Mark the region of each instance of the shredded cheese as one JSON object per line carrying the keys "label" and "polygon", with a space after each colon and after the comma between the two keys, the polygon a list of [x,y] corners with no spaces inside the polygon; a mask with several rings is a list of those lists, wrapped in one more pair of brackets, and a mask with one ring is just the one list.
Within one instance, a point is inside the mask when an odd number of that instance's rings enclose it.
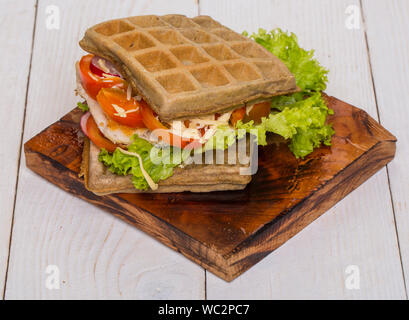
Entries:
{"label": "shredded cheese", "polygon": [[173,120],[171,124],[171,128],[169,131],[173,134],[174,134],[183,138],[192,139],[199,139],[200,137],[199,131],[196,129],[190,128],[186,128],[182,121],[178,120],[174,121]]}
{"label": "shredded cheese", "polygon": [[102,71],[106,72],[104,73],[109,73],[110,71],[108,67],[106,65],[104,60],[100,59],[98,59],[98,65]]}
{"label": "shredded cheese", "polygon": [[125,111],[126,110],[122,108],[115,104],[112,104],[112,107],[115,109],[116,113],[114,115],[122,118],[126,118],[128,113],[130,113],[135,112],[139,110],[139,108],[132,109]]}
{"label": "shredded cheese", "polygon": [[189,126],[195,126],[199,125],[200,127],[209,126],[216,126],[229,124],[228,123],[232,112],[222,114],[216,121],[215,119],[215,115],[208,116],[204,117],[189,119],[191,125]]}
{"label": "shredded cheese", "polygon": [[115,76],[114,76],[110,74],[104,73],[103,74],[103,75],[105,78],[114,79],[119,77]]}
{"label": "shredded cheese", "polygon": [[142,173],[148,184],[152,190],[157,190],[159,186],[155,183],[146,171],[143,166],[142,158],[141,158],[139,154],[132,152],[130,152],[118,147],[119,151],[127,155],[134,156],[138,158],[140,166]]}
{"label": "shredded cheese", "polygon": [[130,101],[131,100],[132,90],[131,86],[128,85],[127,92],[127,100]]}
{"label": "shredded cheese", "polygon": [[88,74],[93,80],[98,81],[99,79],[94,76],[91,72],[88,72]]}
{"label": "shredded cheese", "polygon": [[216,133],[217,129],[218,128],[211,128],[207,130],[204,135],[200,140],[200,143],[205,143]]}
{"label": "shredded cheese", "polygon": [[[202,143],[206,143],[216,132],[218,126],[228,124],[232,112],[222,114],[216,121],[216,116],[214,115],[203,116],[199,118],[188,119],[189,123],[188,127],[184,126],[184,121],[176,120],[169,123],[170,129],[169,131],[174,134],[183,138],[190,139],[198,140]],[[207,128],[204,135],[202,136],[200,129]]]}
{"label": "shredded cheese", "polygon": [[112,106],[115,110],[117,113],[113,115],[115,115],[123,118],[127,118],[125,117],[127,116],[125,110],[117,105],[116,104],[112,104]]}
{"label": "shredded cheese", "polygon": [[248,116],[252,109],[253,109],[254,105],[252,105],[247,107],[246,108],[246,115]]}

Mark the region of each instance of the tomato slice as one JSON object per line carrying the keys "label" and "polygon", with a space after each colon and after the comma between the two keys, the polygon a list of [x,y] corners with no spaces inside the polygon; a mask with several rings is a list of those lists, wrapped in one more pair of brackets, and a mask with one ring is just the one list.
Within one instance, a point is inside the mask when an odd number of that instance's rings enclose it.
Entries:
{"label": "tomato slice", "polygon": [[90,54],[83,57],[82,58],[79,63],[80,75],[81,81],[84,88],[89,96],[95,100],[99,91],[103,88],[110,88],[114,86],[125,86],[124,80],[118,77],[112,76],[105,77],[101,77],[95,74],[91,70],[91,62],[94,56]]}
{"label": "tomato slice", "polygon": [[141,100],[140,103],[141,112],[145,125],[150,131],[154,131],[154,133],[158,138],[160,140],[170,145],[181,148],[195,149],[203,145],[197,140],[193,139],[189,139],[183,138],[177,135],[170,133],[167,127],[161,123],[155,115],[153,111],[147,104],[145,101]]}
{"label": "tomato slice", "polygon": [[100,148],[105,148],[108,152],[113,153],[118,146],[105,137],[104,136],[99,129],[94,119],[91,114],[88,119],[86,125],[86,129],[88,138],[97,146]]}
{"label": "tomato slice", "polygon": [[235,127],[238,121],[243,119],[246,114],[246,107],[242,107],[242,108],[234,110],[231,115],[230,120],[231,124]]}
{"label": "tomato slice", "polygon": [[99,104],[108,117],[120,124],[134,128],[143,128],[145,127],[140,110],[139,103],[135,99],[131,98],[128,101],[127,94],[124,90],[116,88],[104,88],[100,90],[97,96],[97,100]]}
{"label": "tomato slice", "polygon": [[261,123],[261,119],[264,117],[268,117],[271,111],[271,102],[267,101],[262,103],[256,104],[253,107],[250,111],[248,115],[246,114],[243,119],[243,123],[246,123],[253,120],[255,124],[257,124]]}

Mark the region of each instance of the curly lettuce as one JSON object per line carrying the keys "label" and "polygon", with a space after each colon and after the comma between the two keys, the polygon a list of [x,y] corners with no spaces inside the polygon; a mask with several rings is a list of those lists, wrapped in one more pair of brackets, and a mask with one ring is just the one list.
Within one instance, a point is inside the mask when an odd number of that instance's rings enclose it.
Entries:
{"label": "curly lettuce", "polygon": [[89,107],[86,101],[82,102],[78,102],[77,104],[77,106],[81,111],[85,112],[89,111]]}
{"label": "curly lettuce", "polygon": [[326,88],[328,80],[327,76],[329,71],[321,65],[317,60],[313,58],[314,54],[314,50],[307,51],[299,46],[297,36],[293,33],[289,34],[278,28],[269,33],[263,29],[259,29],[258,33],[254,33],[249,37],[270,51],[282,61],[295,76],[297,85],[304,92],[313,92],[324,91]]}
{"label": "curly lettuce", "polygon": [[[128,146],[128,152],[137,153],[142,158],[143,167],[155,183],[157,183],[161,180],[165,180],[173,175],[174,168],[178,166],[184,161],[183,154],[180,153],[180,149],[170,147],[158,148],[147,141],[134,135],[132,139],[132,143]],[[103,163],[112,173],[123,176],[128,175],[132,175],[132,182],[136,189],[141,190],[149,190],[149,185],[145,178],[141,169],[139,160],[137,157],[122,153],[118,148],[111,155],[107,150],[102,149],[99,155],[99,161]]]}
{"label": "curly lettuce", "polygon": [[267,145],[266,136],[267,132],[271,132],[277,134],[290,141],[289,146],[290,150],[298,157],[303,158],[323,143],[328,146],[331,145],[331,136],[335,133],[331,126],[326,124],[327,113],[332,113],[327,107],[320,93],[314,93],[312,96],[284,107],[281,112],[271,113],[268,118],[263,118],[261,124],[255,125],[251,122],[243,124],[240,120],[237,125],[237,129],[245,129],[249,134],[251,130],[257,130],[258,145]]}
{"label": "curly lettuce", "polygon": [[285,32],[280,29],[276,29],[269,32],[263,29],[259,29],[258,33],[253,33],[250,37],[278,57],[288,68],[294,74],[297,85],[301,90],[301,92],[283,96],[274,97],[271,102],[272,112],[268,118],[263,118],[261,124],[256,125],[252,122],[246,123],[238,122],[237,129],[244,129],[248,132],[257,132],[257,136],[259,145],[266,145],[266,132],[278,134],[289,141],[289,148],[297,158],[303,158],[322,144],[331,146],[331,138],[334,133],[331,125],[326,124],[327,115],[333,113],[328,108],[321,92],[326,89],[328,80],[328,70],[322,66],[314,57],[314,50],[308,51],[300,47],[295,34]]}

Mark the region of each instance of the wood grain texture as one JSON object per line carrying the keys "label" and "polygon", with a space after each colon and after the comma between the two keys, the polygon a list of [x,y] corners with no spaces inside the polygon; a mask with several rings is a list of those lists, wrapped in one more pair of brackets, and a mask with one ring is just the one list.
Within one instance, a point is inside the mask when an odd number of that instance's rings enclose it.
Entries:
{"label": "wood grain texture", "polygon": [[[205,295],[204,270],[200,268],[134,228],[103,212],[99,209],[73,197],[41,179],[26,168],[23,159],[19,183],[6,294],[6,299],[104,299],[202,299]],[[35,44],[34,49],[24,140],[28,139],[71,109],[79,99],[74,95],[75,81],[74,63],[84,54],[77,44],[85,30],[95,23],[117,17],[155,13],[162,14],[179,12],[191,16],[197,15],[197,5],[195,1],[144,1],[122,0],[114,1],[40,0],[39,4]],[[48,290],[45,285],[47,265],[56,265],[60,268],[61,290]],[[59,30],[49,30],[45,27],[47,5],[58,5],[61,17],[61,26]]]}
{"label": "wood grain texture", "polygon": [[[238,299],[255,298],[266,299],[301,298],[314,299],[350,299],[405,298],[405,291],[402,279],[397,242],[394,227],[392,208],[389,195],[386,171],[384,169],[320,219],[257,265],[252,272],[247,273],[229,285],[212,275],[208,275],[207,286],[207,294],[210,299],[229,297]],[[208,14],[238,32],[245,30],[252,32],[262,27],[268,30],[277,27],[296,33],[302,46],[306,48],[314,48],[319,61],[330,69],[328,93],[361,107],[377,120],[377,111],[373,91],[363,28],[356,30],[350,30],[345,27],[346,15],[346,8],[352,5],[359,9],[359,1],[339,0],[335,1],[315,0],[297,0],[281,1],[259,0],[256,5],[245,0],[225,1],[200,0],[200,10],[202,14]],[[346,268],[350,265],[359,266],[361,273],[361,290],[349,290],[345,288]]]}
{"label": "wood grain texture", "polygon": [[381,122],[387,126],[392,127],[399,139],[399,146],[395,161],[388,167],[398,235],[404,272],[406,279],[406,289],[409,285],[409,204],[408,200],[409,192],[409,172],[408,168],[409,158],[409,135],[408,124],[409,92],[407,87],[409,82],[409,41],[406,33],[409,28],[409,2],[404,0],[382,1],[363,1],[368,40],[376,93]]}
{"label": "wood grain texture", "polygon": [[258,172],[245,190],[197,194],[193,193],[161,194],[122,194],[99,197],[87,191],[79,175],[83,145],[79,125],[81,113],[77,108],[25,144],[27,167],[57,186],[85,200],[105,209],[149,234],[173,249],[181,253],[225,280],[230,282],[296,234],[388,163],[394,157],[396,139],[365,112],[329,96],[328,104],[336,113],[329,120],[336,131],[331,148],[322,147],[303,160],[296,160],[285,144],[273,145],[260,149]]}
{"label": "wood grain texture", "polygon": [[0,299],[3,295],[9,252],[9,242],[11,230],[19,159],[20,158],[21,142],[27,85],[29,71],[35,11],[35,1],[18,0],[5,0],[0,2],[0,38],[1,48],[0,73],[3,79],[7,79],[7,85],[1,85],[0,92],[3,102],[0,111],[0,118],[2,122],[0,129],[0,143],[2,147],[0,151],[0,263]]}

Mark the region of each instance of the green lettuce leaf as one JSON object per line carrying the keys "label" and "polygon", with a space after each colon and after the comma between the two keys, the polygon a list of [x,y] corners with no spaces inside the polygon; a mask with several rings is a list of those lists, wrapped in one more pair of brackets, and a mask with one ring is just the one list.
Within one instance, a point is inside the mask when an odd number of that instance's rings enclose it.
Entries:
{"label": "green lettuce leaf", "polygon": [[[301,90],[301,92],[283,96],[274,97],[271,103],[272,111],[268,118],[263,118],[261,124],[255,125],[251,122],[244,124],[240,121],[237,125],[237,129],[244,129],[248,132],[257,132],[257,136],[259,145],[265,145],[267,131],[280,135],[289,141],[289,148],[297,158],[303,158],[323,143],[329,146],[331,145],[331,138],[334,133],[331,125],[326,124],[327,115],[333,113],[328,108],[321,92],[326,89],[328,78],[328,72],[314,57],[314,50],[308,51],[300,48],[296,34],[285,32],[278,28],[268,33],[265,29],[259,29],[258,33],[253,33],[250,37],[282,60],[295,77],[297,85]],[[243,34],[248,35],[245,31]]]}
{"label": "green lettuce leaf", "polygon": [[248,133],[256,132],[256,136],[258,140],[258,145],[266,145],[266,136],[267,132],[275,133],[285,138],[290,140],[289,148],[297,158],[302,158],[310,153],[316,148],[320,146],[322,142],[326,145],[330,145],[331,136],[335,133],[331,126],[326,124],[326,118],[329,111],[325,102],[322,98],[320,93],[315,93],[310,97],[290,105],[285,106],[281,112],[271,113],[268,118],[263,118],[261,124],[255,125],[251,122],[243,124],[240,120],[237,125],[237,129],[245,129]]}
{"label": "green lettuce leaf", "polygon": [[86,101],[82,102],[78,102],[77,104],[77,106],[81,111],[85,112],[89,111],[89,109],[88,105]]}
{"label": "green lettuce leaf", "polygon": [[314,54],[314,50],[307,51],[299,46],[297,36],[293,33],[289,34],[278,28],[269,33],[263,29],[259,29],[258,34],[254,33],[249,37],[270,51],[282,61],[285,63],[288,68],[295,76],[297,85],[301,88],[303,92],[322,91],[326,89],[328,79],[327,75],[329,71],[325,68],[321,66],[317,60],[313,58]]}
{"label": "green lettuce leaf", "polygon": [[267,133],[276,133],[289,141],[289,148],[297,158],[303,158],[309,154],[323,143],[329,147],[331,144],[331,138],[334,133],[332,126],[326,123],[327,115],[334,112],[327,107],[325,100],[322,97],[321,93],[317,92],[306,98],[301,100],[295,99],[293,96],[283,97],[283,101],[287,102],[279,105],[280,111],[272,111],[268,118],[263,118],[261,124],[256,124],[252,121],[245,123],[239,121],[234,129],[228,126],[220,126],[213,138],[206,143],[204,150],[215,149],[226,149],[238,139],[242,138],[247,132],[257,137],[258,145],[264,146],[267,145]]}
{"label": "green lettuce leaf", "polygon": [[[173,175],[173,169],[178,166],[184,161],[186,156],[177,148],[167,147],[161,148],[154,146],[147,141],[134,135],[132,139],[132,143],[128,146],[128,151],[139,154],[142,159],[143,167],[155,183],[157,183],[161,180],[165,180]],[[137,157],[125,154],[118,149],[115,150],[113,154],[108,153],[106,149],[102,149],[99,155],[99,161],[103,163],[112,173],[119,175],[132,175],[132,181],[136,189],[141,190],[148,190],[149,186],[142,172],[139,161]]]}
{"label": "green lettuce leaf", "polygon": [[318,128],[310,128],[307,130],[301,129],[297,130],[297,134],[293,136],[293,137],[289,146],[290,150],[298,157],[303,158],[312,152],[316,148],[320,147],[321,143],[327,146],[331,146],[331,136],[335,133],[331,125],[325,125]]}

